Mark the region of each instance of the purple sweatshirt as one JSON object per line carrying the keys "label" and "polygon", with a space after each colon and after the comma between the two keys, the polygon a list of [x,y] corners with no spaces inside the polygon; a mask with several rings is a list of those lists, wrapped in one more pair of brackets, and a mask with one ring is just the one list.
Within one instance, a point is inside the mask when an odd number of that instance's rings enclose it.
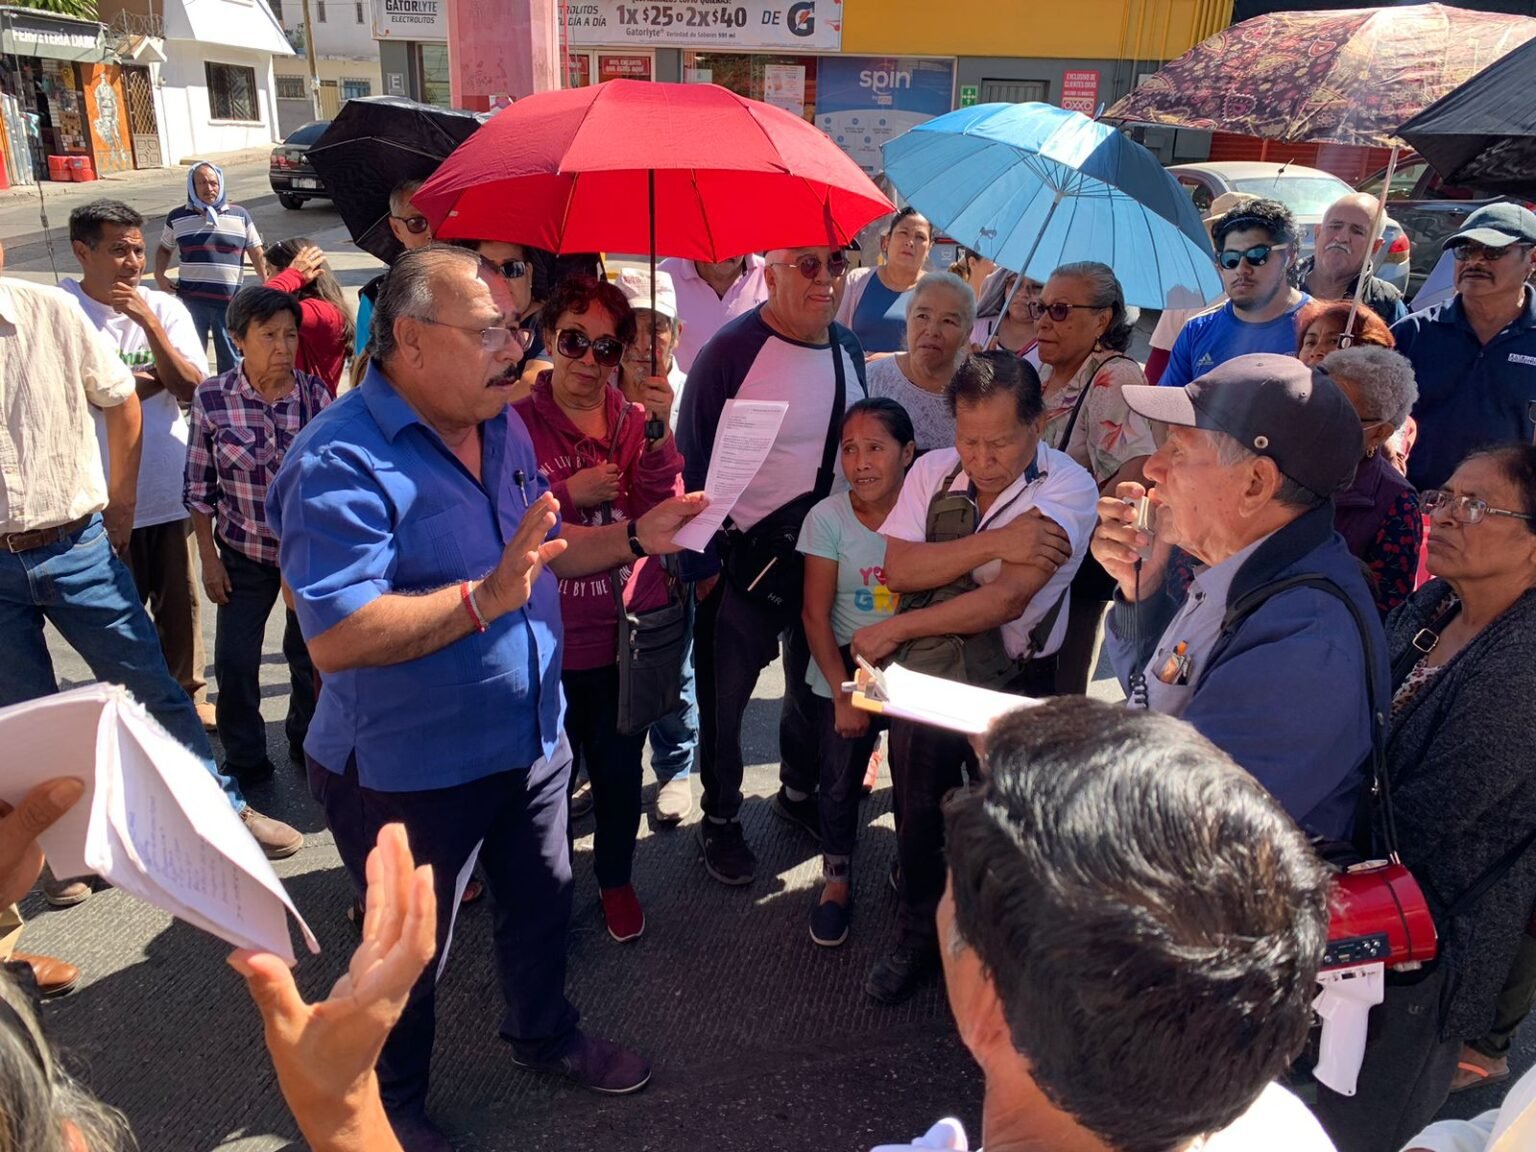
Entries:
{"label": "purple sweatshirt", "polygon": [[[513,405],[531,434],[540,471],[547,478],[566,521],[586,525],[599,525],[638,517],[680,491],[683,460],[670,432],[656,448],[647,451],[644,438],[645,412],[643,406],[628,402],[615,387],[606,388],[608,444],[600,443],[579,430],[553,398],[549,371],[540,373],[529,396]],[[612,589],[613,572],[606,571],[583,577],[558,581],[564,630],[564,669],[585,670],[612,665],[617,661],[618,617]],[[665,604],[665,573],[658,559],[648,557],[616,571],[628,608],[643,611]],[[603,462],[614,462],[620,469],[620,494],[612,503],[577,510],[565,482],[576,472]]]}

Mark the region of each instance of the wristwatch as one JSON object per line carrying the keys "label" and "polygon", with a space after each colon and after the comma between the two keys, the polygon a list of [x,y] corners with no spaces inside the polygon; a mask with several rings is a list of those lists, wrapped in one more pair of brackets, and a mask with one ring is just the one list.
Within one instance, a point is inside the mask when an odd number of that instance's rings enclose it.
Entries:
{"label": "wristwatch", "polygon": [[648,553],[637,537],[637,521],[632,519],[628,521],[627,537],[630,550],[636,558],[647,558]]}

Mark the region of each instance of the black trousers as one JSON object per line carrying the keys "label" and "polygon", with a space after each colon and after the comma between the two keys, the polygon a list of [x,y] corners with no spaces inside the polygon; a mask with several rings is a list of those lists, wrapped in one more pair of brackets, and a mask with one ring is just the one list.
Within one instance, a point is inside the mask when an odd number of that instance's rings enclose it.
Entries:
{"label": "black trousers", "polygon": [[572,885],[567,835],[567,763],[501,773],[444,789],[386,793],[361,786],[353,761],[338,775],[308,757],[309,790],[322,807],[344,864],[359,894],[365,890],[365,861],[384,823],[403,822],[418,864],[432,864],[438,914],[437,955],[410,993],[404,1012],[385,1044],[377,1067],[382,1097],[391,1113],[412,1115],[425,1110],[435,1023],[435,986],[458,908],[457,882],[478,846],[480,866],[492,898],[495,948],[505,1010],[499,1030],[521,1060],[539,1062],[561,1058],[577,1041],[578,1014],[565,995],[567,939],[572,906]]}
{"label": "black trousers", "polygon": [[835,708],[833,699],[812,695],[812,705],[815,711],[815,731],[819,738],[819,776],[816,787],[823,853],[828,856],[852,856],[856,845],[862,782],[870,756],[884,726],[879,717],[869,716],[870,723],[864,734],[851,738],[839,735],[835,726]]}
{"label": "black trousers", "polygon": [[[893,718],[890,728],[889,753],[900,877],[897,927],[900,943],[924,949],[936,945],[935,913],[945,885],[946,867],[944,856],[942,802],[949,792],[979,775],[978,761],[967,736],[942,729]],[[1055,656],[1031,661],[1022,677],[1007,690],[1030,696],[1048,695],[1056,678]]]}
{"label": "black trousers", "polygon": [[[219,540],[218,546],[231,586],[228,603],[216,606],[215,672],[218,688],[215,718],[227,765],[236,771],[260,768],[268,759],[265,723],[261,715],[260,669],[267,621],[282,592],[279,566],[256,561]],[[285,729],[290,748],[301,751],[316,704],[314,670],[294,612],[287,610],[282,649],[290,672],[290,693]]]}
{"label": "black trousers", "polygon": [[[779,616],[744,597],[722,576],[699,609],[695,627],[695,664],[699,711],[699,761],[705,816],[726,820],[736,820],[741,806],[744,765],[741,741],[743,717],[761,671],[779,655],[780,634],[785,634],[785,692],[780,715],[781,779],[802,791],[815,791],[818,775],[813,695],[804,678],[809,655],[798,620],[787,630]],[[800,660],[798,677],[790,666],[794,659]]]}
{"label": "black trousers", "polygon": [[594,871],[600,888],[616,888],[630,883],[634,851],[642,812],[642,756],[646,733],[622,736],[617,729],[619,674],[617,664],[597,669],[564,671],[561,677],[566,699],[565,729],[573,750],[585,765],[591,785],[595,821],[594,848]]}
{"label": "black trousers", "polygon": [[1319,1084],[1314,1112],[1340,1152],[1397,1152],[1432,1120],[1447,1098],[1462,1045],[1461,1039],[1442,1040],[1441,1030],[1450,977],[1444,964],[1415,984],[1387,984],[1383,1003],[1371,1009],[1366,1049],[1354,1097],[1345,1097]]}

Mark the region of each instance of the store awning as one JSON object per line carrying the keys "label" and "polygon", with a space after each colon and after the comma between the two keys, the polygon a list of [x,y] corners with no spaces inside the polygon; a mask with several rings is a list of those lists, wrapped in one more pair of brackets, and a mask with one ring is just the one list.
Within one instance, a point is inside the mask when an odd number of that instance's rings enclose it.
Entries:
{"label": "store awning", "polygon": [[295,53],[282,29],[265,4],[239,4],[214,2],[210,0],[167,0],[165,7],[166,32],[169,39],[189,39],[208,44],[239,48],[281,56],[289,56]]}
{"label": "store awning", "polygon": [[100,62],[114,57],[106,38],[106,27],[99,23],[54,16],[34,11],[0,7],[0,53],[22,57],[40,57],[76,62]]}

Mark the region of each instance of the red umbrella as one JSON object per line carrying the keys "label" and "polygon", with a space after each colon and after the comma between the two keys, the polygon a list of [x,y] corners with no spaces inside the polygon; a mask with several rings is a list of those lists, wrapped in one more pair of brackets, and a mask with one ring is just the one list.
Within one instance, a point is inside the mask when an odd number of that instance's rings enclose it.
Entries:
{"label": "red umbrella", "polygon": [[412,198],[440,239],[491,239],[530,244],[556,252],[627,251],[718,261],[765,248],[848,244],[863,226],[894,208],[867,176],[819,129],[790,113],[712,85],[613,80],[596,86],[534,94],[503,110],[458,148]]}

